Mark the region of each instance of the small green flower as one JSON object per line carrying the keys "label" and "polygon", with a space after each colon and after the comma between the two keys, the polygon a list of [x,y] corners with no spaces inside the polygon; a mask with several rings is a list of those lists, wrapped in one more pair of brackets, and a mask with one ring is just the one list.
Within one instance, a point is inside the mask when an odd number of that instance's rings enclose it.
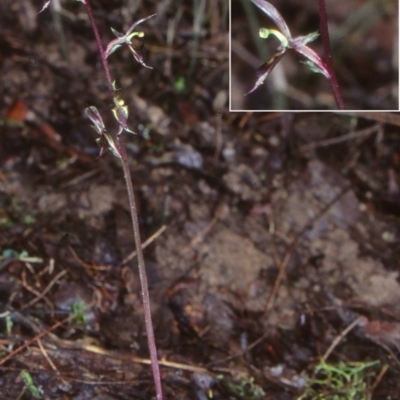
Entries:
{"label": "small green flower", "polygon": [[253,87],[246,95],[251,93],[264,83],[265,80],[277,64],[288,50],[293,50],[307,58],[306,64],[311,67],[312,71],[320,73],[329,79],[330,75],[324,63],[317,53],[306,45],[315,40],[319,35],[316,31],[305,36],[292,37],[291,33],[285,21],[276,8],[264,0],[252,0],[252,2],[271,18],[280,30],[273,29],[261,28],[259,32],[260,38],[267,39],[270,35],[274,35],[279,40],[280,44],[277,50],[269,60],[259,67],[256,73],[258,78]]}
{"label": "small green flower", "polygon": [[135,132],[129,129],[127,124],[127,120],[129,115],[129,111],[128,107],[125,103],[124,100],[116,96],[115,98],[114,96],[114,102],[115,106],[112,110],[114,117],[117,121],[119,123],[120,129],[117,135],[121,134],[123,130],[127,131],[129,133],[135,133]]}
{"label": "small green flower", "polygon": [[89,119],[93,122],[92,128],[98,133],[100,137],[96,141],[100,148],[100,156],[102,156],[106,150],[110,151],[115,157],[121,159],[121,156],[117,146],[114,140],[107,132],[104,123],[100,114],[95,106],[91,106],[85,109],[85,113]]}
{"label": "small green flower", "polygon": [[157,14],[153,14],[134,23],[129,29],[125,35],[116,31],[115,29],[111,28],[112,32],[117,38],[109,43],[105,51],[105,56],[106,58],[124,44],[126,44],[132,53],[136,61],[145,67],[152,69],[152,67],[147,66],[144,62],[143,58],[137,51],[133,46],[131,42],[133,37],[144,37],[144,32],[138,31],[134,31],[135,27],[141,23],[152,17]]}

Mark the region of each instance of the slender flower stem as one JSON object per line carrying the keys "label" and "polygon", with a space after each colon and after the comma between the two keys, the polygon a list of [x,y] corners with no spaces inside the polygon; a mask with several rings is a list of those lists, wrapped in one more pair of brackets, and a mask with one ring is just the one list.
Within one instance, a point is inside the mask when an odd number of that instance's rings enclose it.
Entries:
{"label": "slender flower stem", "polygon": [[93,14],[91,6],[89,0],[84,0],[84,4],[91,23],[92,28],[95,36],[103,67],[104,71],[105,71],[108,88],[111,94],[112,98],[114,97],[114,93],[111,76],[107,60],[105,56],[105,52],[102,43],[98,30]]}
{"label": "slender flower stem", "polygon": [[163,400],[161,381],[155,340],[153,326],[151,316],[151,312],[147,278],[144,261],[141,242],[137,210],[132,183],[125,143],[123,134],[118,136],[119,150],[121,155],[121,159],[129,200],[135,243],[137,253],[139,272],[142,290],[142,299],[144,311],[144,315],[149,349],[154,381],[158,400]]}
{"label": "slender flower stem", "polygon": [[[157,395],[157,400],[163,400],[163,396],[160,373],[153,327],[151,316],[151,312],[147,278],[141,242],[140,233],[137,210],[131,178],[126,147],[123,134],[118,134],[118,149],[121,156],[121,161],[125,179],[129,200],[133,229],[135,245],[137,253],[139,274],[141,282],[142,294],[142,299],[144,311],[145,324],[154,381]],[[101,40],[93,15],[89,0],[83,0],[94,32],[102,63],[105,72],[108,88],[112,99],[114,99],[114,91],[110,72],[104,49]]]}
{"label": "slender flower stem", "polygon": [[326,7],[325,0],[318,0],[319,13],[320,21],[320,29],[324,50],[324,60],[326,67],[329,72],[330,77],[329,81],[338,107],[341,111],[345,109],[343,99],[341,95],[338,83],[336,77],[333,65],[332,58],[332,53],[330,44],[328,27]]}

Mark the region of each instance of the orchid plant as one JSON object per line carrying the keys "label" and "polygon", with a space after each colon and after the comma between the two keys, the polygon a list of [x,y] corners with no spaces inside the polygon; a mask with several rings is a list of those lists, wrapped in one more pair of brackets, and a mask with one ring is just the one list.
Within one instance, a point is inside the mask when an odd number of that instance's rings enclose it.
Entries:
{"label": "orchid plant", "polygon": [[[99,112],[95,106],[88,107],[85,111],[86,116],[93,122],[92,128],[98,133],[99,137],[96,141],[100,147],[100,156],[107,150],[120,160],[124,172],[125,182],[128,194],[134,237],[135,245],[137,252],[139,274],[141,283],[142,299],[147,337],[153,375],[157,396],[157,400],[163,400],[162,386],[151,314],[147,277],[142,249],[136,203],[134,195],[130,172],[126,147],[123,132],[134,133],[128,126],[128,122],[129,110],[123,99],[118,96],[115,82],[112,81],[108,61],[108,57],[122,45],[127,45],[134,57],[136,61],[146,68],[152,68],[145,64],[143,58],[134,47],[132,43],[133,37],[143,37],[145,33],[138,31],[134,31],[136,26],[154,16],[155,14],[135,22],[124,35],[111,28],[112,32],[117,38],[110,42],[106,48],[104,49],[94,17],[90,3],[90,0],[76,0],[83,3],[86,9],[96,40],[100,57],[106,77],[107,85],[114,104],[112,111],[114,117],[119,125],[118,131],[115,136],[108,133],[102,118]],[[46,9],[52,1],[47,0],[39,13]]]}
{"label": "orchid plant", "polygon": [[[321,58],[308,44],[315,40],[319,35],[317,31],[304,36],[293,37],[284,19],[277,9],[271,4],[264,0],[250,0],[274,21],[279,30],[273,29],[261,28],[259,31],[259,38],[266,39],[273,35],[279,40],[280,44],[277,50],[268,61],[259,67],[256,73],[258,78],[253,86],[246,94],[250,94],[263,84],[267,77],[278,63],[289,50],[293,50],[306,58],[305,64],[309,66],[313,72],[320,73],[326,77],[332,85],[333,81],[337,85],[334,75],[333,69],[329,68]],[[336,101],[340,107],[340,101]],[[336,100],[336,94],[334,89],[335,98]]]}

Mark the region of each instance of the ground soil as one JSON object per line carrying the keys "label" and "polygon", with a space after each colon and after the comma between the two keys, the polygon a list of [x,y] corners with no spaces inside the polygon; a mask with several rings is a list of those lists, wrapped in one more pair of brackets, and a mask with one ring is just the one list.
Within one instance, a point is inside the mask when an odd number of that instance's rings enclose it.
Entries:
{"label": "ground soil", "polygon": [[[123,47],[109,57],[120,95],[130,108],[130,127],[138,133],[126,138],[143,242],[152,237],[153,241],[144,249],[165,399],[297,399],[305,390],[306,383],[322,356],[330,363],[379,361],[367,383],[371,399],[399,399],[400,297],[399,283],[400,189],[400,120],[396,113],[355,114],[231,113],[228,104],[228,8],[224,1],[205,2],[204,16],[197,35],[193,35],[194,3],[159,1],[95,1],[92,6],[105,44],[113,38],[110,26],[123,33],[136,20],[156,12],[156,16],[139,26],[146,33],[142,43],[134,44],[152,69],[141,67]],[[152,399],[155,395],[144,328],[140,288],[126,191],[119,161],[108,152],[100,158],[95,133],[83,112],[91,104],[99,108],[109,132],[115,131],[108,93],[89,22],[81,2],[63,3],[64,49],[50,8],[38,16],[41,2],[3,1],[0,6],[0,112],[0,391],[3,399],[31,399],[35,397],[21,371],[28,371],[43,399],[109,400]]]}

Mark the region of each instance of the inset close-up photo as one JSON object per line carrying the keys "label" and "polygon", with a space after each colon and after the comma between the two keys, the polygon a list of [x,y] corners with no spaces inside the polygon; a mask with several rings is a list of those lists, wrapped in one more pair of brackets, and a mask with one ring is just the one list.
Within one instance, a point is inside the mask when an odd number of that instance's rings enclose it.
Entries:
{"label": "inset close-up photo", "polygon": [[230,111],[300,110],[379,110],[394,111],[399,109],[398,96],[398,1],[360,0],[231,0],[230,37]]}

